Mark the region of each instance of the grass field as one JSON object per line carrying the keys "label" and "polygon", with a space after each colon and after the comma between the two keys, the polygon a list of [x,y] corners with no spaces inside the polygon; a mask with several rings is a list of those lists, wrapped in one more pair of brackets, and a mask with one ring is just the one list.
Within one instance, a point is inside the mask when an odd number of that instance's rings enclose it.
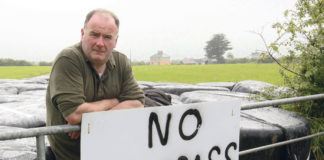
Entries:
{"label": "grass field", "polygon": [[51,67],[47,66],[1,66],[0,69],[0,79],[17,79],[28,78],[46,74],[49,74],[51,69]]}
{"label": "grass field", "polygon": [[[257,80],[266,82],[278,85],[282,85],[283,80],[279,73],[279,67],[275,64],[218,64],[216,65],[181,65],[159,66],[134,66],[133,68],[134,74],[137,80],[140,81],[167,82],[172,82],[189,83],[193,84],[203,82],[235,82],[245,80]],[[9,67],[0,67],[0,79],[16,79],[27,78],[47,74],[50,72],[51,67],[39,66],[22,66],[24,67],[17,66]]]}
{"label": "grass field", "polygon": [[235,82],[245,80],[257,80],[266,82],[278,85],[282,85],[283,79],[279,72],[279,66],[275,64],[219,64],[215,65],[181,65],[159,66],[134,66],[133,68],[135,76],[138,81],[168,82],[174,82],[191,83],[193,84],[203,82]]}

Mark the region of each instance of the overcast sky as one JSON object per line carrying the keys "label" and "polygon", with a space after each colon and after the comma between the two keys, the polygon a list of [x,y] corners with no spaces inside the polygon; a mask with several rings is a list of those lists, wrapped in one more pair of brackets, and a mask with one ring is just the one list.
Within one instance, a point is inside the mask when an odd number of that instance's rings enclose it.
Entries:
{"label": "overcast sky", "polygon": [[269,42],[275,38],[275,32],[271,27],[272,24],[283,19],[283,12],[287,9],[293,9],[296,0],[157,0],[78,0],[0,0],[0,58],[5,58],[22,59],[35,62],[42,61],[52,61],[58,53],[64,48],[80,41],[80,33],[86,13],[95,8],[104,8],[115,12],[121,22],[119,38],[116,49],[125,53],[128,57],[131,55],[132,60],[143,60],[148,61],[150,56],[156,53],[159,49],[171,56],[171,59],[194,58],[202,58],[205,54],[204,48],[206,45],[206,41],[210,40],[214,34],[224,33],[234,49],[230,51],[235,57],[247,57],[254,51],[258,49],[265,49],[260,37],[250,32],[252,31],[259,32],[263,31],[265,37]]}

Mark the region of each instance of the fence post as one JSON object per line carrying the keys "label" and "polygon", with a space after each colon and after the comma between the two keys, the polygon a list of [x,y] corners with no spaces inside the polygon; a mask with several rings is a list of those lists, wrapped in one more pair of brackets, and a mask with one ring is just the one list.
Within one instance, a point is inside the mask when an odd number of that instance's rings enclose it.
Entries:
{"label": "fence post", "polygon": [[37,153],[37,160],[45,160],[45,136],[43,135],[39,135],[37,136],[36,137]]}

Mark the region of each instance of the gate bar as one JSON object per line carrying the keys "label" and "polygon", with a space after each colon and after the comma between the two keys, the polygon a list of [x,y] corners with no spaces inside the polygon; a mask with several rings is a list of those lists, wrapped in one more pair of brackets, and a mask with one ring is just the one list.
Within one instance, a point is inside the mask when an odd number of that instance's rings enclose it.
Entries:
{"label": "gate bar", "polygon": [[45,158],[45,151],[46,153],[45,148],[45,137],[44,135],[40,135],[36,137],[37,153],[37,160],[45,160],[46,156]]}
{"label": "gate bar", "polygon": [[22,130],[14,131],[16,130],[7,131],[0,133],[0,141],[3,140],[7,140],[21,138],[25,138],[38,136],[43,135],[48,135],[60,133],[66,133],[74,131],[80,131],[81,129],[80,125],[58,125],[56,126],[50,126],[34,128],[30,128]]}
{"label": "gate bar", "polygon": [[288,144],[297,142],[313,138],[317,136],[321,136],[324,135],[324,132],[321,132],[317,133],[310,135],[298,138],[297,138],[290,140],[280,142],[272,144],[259,147],[246,150],[242,151],[239,152],[239,156],[241,156],[252,153],[268,149],[278,147],[283,145],[287,145]]}
{"label": "gate bar", "polygon": [[324,94],[314,94],[316,95],[312,95],[299,97],[288,98],[275,100],[270,100],[259,102],[244,104],[241,106],[241,110],[247,110],[252,109],[265,107],[269,106],[273,106],[277,105],[293,103],[305,101],[309,100],[324,99]]}

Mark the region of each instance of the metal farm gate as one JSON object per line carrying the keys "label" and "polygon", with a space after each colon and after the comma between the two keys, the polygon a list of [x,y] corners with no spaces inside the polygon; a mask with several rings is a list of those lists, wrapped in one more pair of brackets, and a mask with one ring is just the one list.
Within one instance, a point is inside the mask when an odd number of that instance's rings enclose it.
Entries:
{"label": "metal farm gate", "polygon": [[[66,133],[74,131],[80,131],[81,127],[78,125],[60,125],[58,126],[50,126],[46,127],[32,128],[21,131],[9,132],[11,131],[0,133],[0,140],[8,140],[15,139],[32,137],[36,137],[37,153],[37,160],[45,160],[45,135],[48,135],[62,133]],[[246,104],[241,106],[241,110],[246,110],[265,107],[292,103],[305,101],[309,100],[324,99],[324,94],[313,95],[300,97],[289,98],[276,100],[272,100],[253,103]],[[241,156],[256,152],[289,144],[294,143],[305,140],[324,135],[324,132],[321,132],[298,138],[280,142],[255,148],[242,151],[239,152],[239,156]]]}

